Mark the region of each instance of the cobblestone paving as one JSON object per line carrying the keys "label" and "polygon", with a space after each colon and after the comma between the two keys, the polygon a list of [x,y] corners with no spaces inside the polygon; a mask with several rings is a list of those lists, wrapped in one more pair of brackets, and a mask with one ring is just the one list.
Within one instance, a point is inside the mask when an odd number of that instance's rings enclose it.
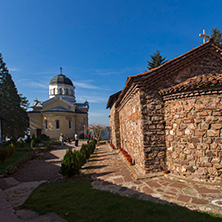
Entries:
{"label": "cobblestone paving", "polygon": [[167,176],[163,175],[147,179],[135,180],[131,175],[127,161],[123,157],[121,153],[117,150],[111,150],[108,145],[99,145],[96,150],[95,153],[81,171],[86,174],[91,175],[94,180],[92,184],[95,189],[105,190],[125,196],[134,197],[139,199],[148,200],[155,202],[169,204],[175,204],[187,207],[194,210],[209,211],[209,212],[221,214],[222,212],[222,186],[218,185],[212,185],[197,183],[199,182],[180,181],[176,179],[172,179]]}

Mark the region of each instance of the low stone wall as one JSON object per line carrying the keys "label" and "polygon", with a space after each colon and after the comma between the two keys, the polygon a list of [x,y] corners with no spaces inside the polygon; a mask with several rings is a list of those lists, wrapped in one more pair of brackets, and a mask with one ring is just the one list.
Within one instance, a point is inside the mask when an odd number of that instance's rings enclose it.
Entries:
{"label": "low stone wall", "polygon": [[166,138],[165,136],[167,150],[166,155],[167,156],[166,163],[171,173],[188,178],[200,180],[222,181],[222,105],[222,94],[210,95],[206,95],[187,98],[176,99],[172,99],[165,102],[165,117],[166,125],[165,130]]}

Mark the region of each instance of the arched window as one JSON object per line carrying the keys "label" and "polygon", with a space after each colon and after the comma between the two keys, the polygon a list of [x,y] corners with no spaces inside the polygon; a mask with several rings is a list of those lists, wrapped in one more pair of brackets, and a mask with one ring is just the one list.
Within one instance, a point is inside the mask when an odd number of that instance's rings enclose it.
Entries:
{"label": "arched window", "polygon": [[59,88],[59,94],[62,95],[62,88]]}
{"label": "arched window", "polygon": [[68,95],[68,89],[66,87],[65,91],[65,95]]}
{"label": "arched window", "polygon": [[69,120],[69,129],[72,129],[72,122],[73,121]]}
{"label": "arched window", "polygon": [[55,94],[55,88],[53,88],[52,93],[54,96]]}

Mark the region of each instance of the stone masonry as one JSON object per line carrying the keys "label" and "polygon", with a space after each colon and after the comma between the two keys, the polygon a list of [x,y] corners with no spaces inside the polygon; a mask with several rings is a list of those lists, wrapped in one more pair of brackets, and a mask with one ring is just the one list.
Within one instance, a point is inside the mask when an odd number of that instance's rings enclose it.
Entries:
{"label": "stone masonry", "polygon": [[[181,175],[181,168],[173,168],[173,160],[168,162],[168,152],[170,147],[168,139],[168,128],[171,123],[167,119],[166,115],[173,115],[176,113],[166,114],[165,110],[170,109],[168,106],[172,107],[177,106],[177,102],[173,101],[166,102],[167,95],[163,95],[159,93],[160,91],[177,85],[182,83],[188,79],[196,76],[210,72],[211,74],[222,73],[222,48],[211,40],[210,41],[190,51],[185,54],[167,62],[159,67],[137,75],[128,77],[125,87],[118,95],[113,102],[106,106],[118,112],[119,116],[119,139],[122,147],[127,150],[134,160],[136,165],[140,166],[145,174],[166,170],[170,167],[173,172]],[[206,162],[208,156],[210,163],[216,161],[215,156],[209,156],[205,152],[199,161],[203,162],[203,157]],[[198,178],[201,179],[214,178],[207,173]],[[195,173],[199,175],[202,168],[210,166],[204,166],[195,170]],[[170,135],[172,142],[176,143],[176,135]],[[216,118],[216,111],[206,114]],[[208,134],[220,129],[209,128]],[[110,123],[111,130],[115,130],[112,120]],[[189,142],[196,147],[196,139]],[[196,131],[192,131],[192,137],[198,138],[195,135]],[[219,177],[219,172],[214,170],[214,175],[216,172]],[[112,110],[110,120],[113,118]],[[192,161],[191,163],[185,166],[192,166]],[[188,162],[193,160],[183,159]],[[184,103],[184,107],[190,104]],[[186,115],[182,121],[186,121]],[[187,170],[187,176],[191,172]],[[195,130],[202,130],[200,127]],[[217,139],[221,136],[217,134]],[[217,141],[215,137],[212,141]]]}

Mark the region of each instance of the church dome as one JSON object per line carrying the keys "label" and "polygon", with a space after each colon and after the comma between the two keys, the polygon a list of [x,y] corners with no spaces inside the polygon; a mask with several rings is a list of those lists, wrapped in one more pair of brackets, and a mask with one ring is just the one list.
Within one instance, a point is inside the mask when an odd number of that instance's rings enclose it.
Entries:
{"label": "church dome", "polygon": [[64,75],[62,74],[60,74],[58,75],[51,79],[53,80],[50,81],[50,85],[60,84],[64,84],[73,86],[73,84],[71,80]]}

